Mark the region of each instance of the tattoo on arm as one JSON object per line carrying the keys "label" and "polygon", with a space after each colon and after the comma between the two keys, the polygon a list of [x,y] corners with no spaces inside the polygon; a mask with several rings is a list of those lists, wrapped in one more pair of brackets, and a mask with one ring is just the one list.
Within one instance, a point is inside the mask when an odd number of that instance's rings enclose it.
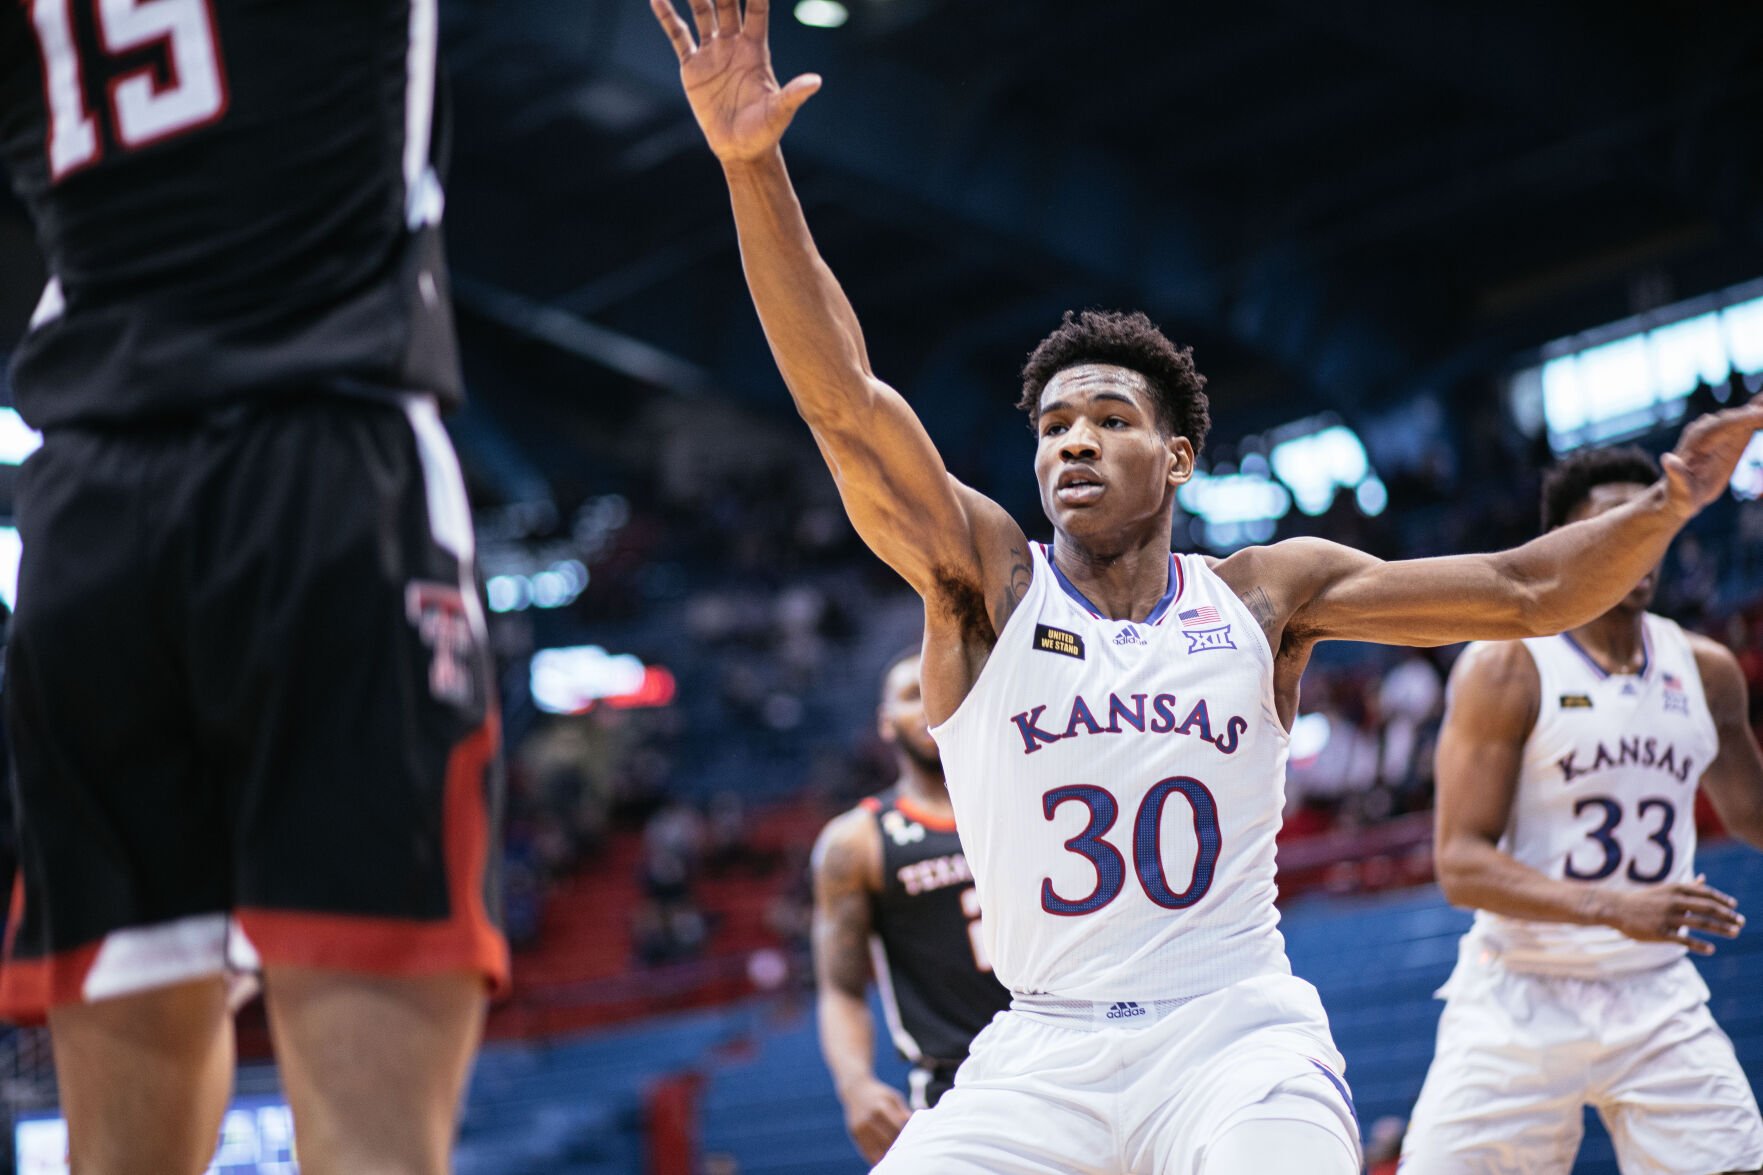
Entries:
{"label": "tattoo on arm", "polygon": [[995,628],[1001,631],[1003,624],[1026,595],[1032,580],[1032,569],[1024,549],[1020,546],[1013,546],[1010,553],[1012,561],[1008,584],[999,602],[998,617]]}
{"label": "tattoo on arm", "polygon": [[1283,636],[1280,620],[1269,597],[1262,587],[1254,587],[1241,599],[1266,636],[1269,645],[1276,653],[1280,650]]}
{"label": "tattoo on arm", "polygon": [[817,898],[813,939],[818,974],[822,981],[845,993],[862,998],[871,977],[868,944],[871,927],[870,896],[862,878],[862,863],[853,846],[835,841],[827,845],[816,876]]}

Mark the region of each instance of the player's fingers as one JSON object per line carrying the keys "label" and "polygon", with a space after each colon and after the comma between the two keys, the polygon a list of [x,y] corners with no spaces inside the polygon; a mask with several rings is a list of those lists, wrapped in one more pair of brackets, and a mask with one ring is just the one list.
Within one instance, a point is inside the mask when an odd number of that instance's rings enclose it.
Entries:
{"label": "player's fingers", "polygon": [[688,0],[697,30],[700,43],[714,37],[716,32],[715,19],[710,0]]}
{"label": "player's fingers", "polygon": [[1732,911],[1736,911],[1737,899],[1732,896],[1704,884],[1698,882],[1689,884],[1675,886],[1673,892],[1680,899],[1687,902],[1708,902]]}
{"label": "player's fingers", "polygon": [[1686,933],[1677,937],[1675,941],[1682,943],[1690,952],[1702,956],[1712,956],[1715,952],[1715,944],[1691,936]]}
{"label": "player's fingers", "polygon": [[778,94],[776,100],[781,110],[791,116],[811,97],[821,88],[822,79],[819,75],[810,73],[801,75],[791,80]]}
{"label": "player's fingers", "polygon": [[770,0],[747,0],[746,9],[742,26],[742,32],[751,38],[763,41],[767,37]]}
{"label": "player's fingers", "polygon": [[689,30],[675,8],[672,0],[650,0],[651,10],[672,44],[682,65],[696,51],[696,45]]}
{"label": "player's fingers", "polygon": [[739,34],[741,27],[741,19],[737,0],[715,0],[715,10],[718,27],[718,36],[731,37]]}
{"label": "player's fingers", "polygon": [[1731,926],[1735,931],[1744,924],[1744,918],[1732,908],[1714,899],[1700,897],[1687,900],[1679,907],[1674,907],[1674,914],[1680,909],[1682,918],[1698,918],[1724,926]]}

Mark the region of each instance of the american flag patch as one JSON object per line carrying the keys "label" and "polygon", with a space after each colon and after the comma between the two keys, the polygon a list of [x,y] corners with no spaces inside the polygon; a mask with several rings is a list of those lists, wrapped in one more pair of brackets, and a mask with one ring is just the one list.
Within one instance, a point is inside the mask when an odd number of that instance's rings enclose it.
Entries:
{"label": "american flag patch", "polygon": [[1217,609],[1211,606],[1201,606],[1177,614],[1184,627],[1190,627],[1202,625],[1214,625],[1220,623],[1221,617]]}
{"label": "american flag patch", "polygon": [[1667,689],[1676,690],[1683,690],[1683,685],[1681,679],[1676,675],[1668,672],[1662,673],[1662,682]]}

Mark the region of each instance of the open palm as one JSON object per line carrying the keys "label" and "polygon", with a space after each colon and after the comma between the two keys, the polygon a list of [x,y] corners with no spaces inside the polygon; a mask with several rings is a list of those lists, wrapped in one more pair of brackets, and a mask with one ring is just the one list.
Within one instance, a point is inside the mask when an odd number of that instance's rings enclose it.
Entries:
{"label": "open palm", "polygon": [[1758,397],[1741,406],[1698,417],[1686,427],[1675,449],[1664,457],[1662,464],[1673,503],[1688,514],[1698,511],[1718,497],[1729,481],[1756,430],[1763,427],[1763,397]]}
{"label": "open palm", "polygon": [[696,40],[670,0],[650,0],[653,13],[672,43],[680,62],[681,79],[691,108],[713,152],[726,163],[756,159],[776,146],[799,108],[820,86],[820,77],[810,74],[795,78],[786,86],[780,86],[771,65],[767,34],[770,0],[747,0],[744,16],[736,0],[688,0],[698,34]]}

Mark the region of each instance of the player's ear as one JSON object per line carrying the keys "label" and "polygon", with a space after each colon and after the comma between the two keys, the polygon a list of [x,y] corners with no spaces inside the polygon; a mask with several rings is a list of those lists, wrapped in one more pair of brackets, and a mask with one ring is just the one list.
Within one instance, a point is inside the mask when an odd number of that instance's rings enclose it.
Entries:
{"label": "player's ear", "polygon": [[885,706],[878,706],[876,714],[878,736],[886,743],[891,744],[896,741],[896,734],[888,718]]}
{"label": "player's ear", "polygon": [[1168,483],[1172,486],[1180,486],[1190,480],[1195,473],[1196,457],[1192,444],[1187,437],[1176,434],[1169,437],[1168,446],[1170,457]]}

